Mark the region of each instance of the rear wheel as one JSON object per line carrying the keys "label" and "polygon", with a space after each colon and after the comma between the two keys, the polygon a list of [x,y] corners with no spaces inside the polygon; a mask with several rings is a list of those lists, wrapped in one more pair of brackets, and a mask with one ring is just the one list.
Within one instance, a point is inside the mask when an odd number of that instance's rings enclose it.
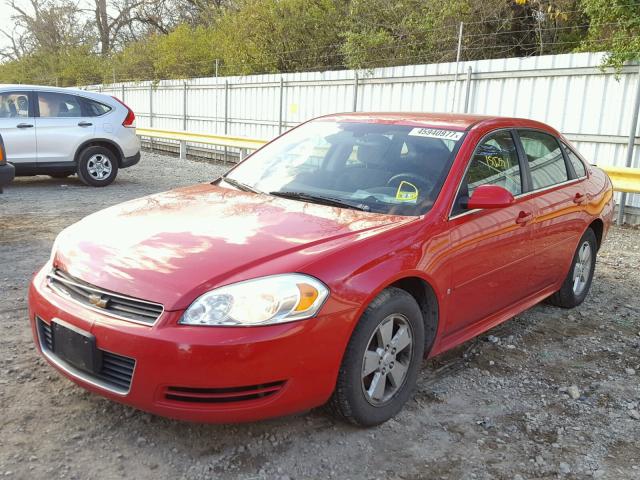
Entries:
{"label": "rear wheel", "polygon": [[551,304],[564,308],[572,308],[581,304],[588,294],[593,278],[595,267],[597,248],[597,240],[593,230],[589,227],[581,238],[574,256],[572,264],[560,290],[553,295],[548,299]]}
{"label": "rear wheel", "polygon": [[85,149],[80,153],[77,173],[82,182],[87,185],[99,187],[110,185],[115,180],[118,169],[118,162],[116,157],[112,151],[104,147],[97,146],[93,146]]}
{"label": "rear wheel", "polygon": [[409,398],[414,387],[424,351],[424,326],[421,311],[414,298],[404,290],[392,287],[385,290],[371,303],[362,316],[348,344],[339,373],[335,390],[328,406],[334,415],[360,426],[371,426],[383,423],[398,413]]}

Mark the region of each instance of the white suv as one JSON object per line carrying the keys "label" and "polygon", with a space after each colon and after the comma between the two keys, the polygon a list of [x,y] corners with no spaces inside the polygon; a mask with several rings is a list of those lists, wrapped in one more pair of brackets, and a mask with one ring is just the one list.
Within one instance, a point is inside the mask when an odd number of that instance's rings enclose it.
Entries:
{"label": "white suv", "polygon": [[107,95],[71,89],[20,85],[0,85],[0,133],[4,141],[8,163],[14,164],[16,177],[43,174],[58,178],[62,178],[76,173],[85,184],[95,186],[105,186],[113,182],[119,169],[135,165],[140,160],[140,141],[136,135],[134,112],[118,99]]}

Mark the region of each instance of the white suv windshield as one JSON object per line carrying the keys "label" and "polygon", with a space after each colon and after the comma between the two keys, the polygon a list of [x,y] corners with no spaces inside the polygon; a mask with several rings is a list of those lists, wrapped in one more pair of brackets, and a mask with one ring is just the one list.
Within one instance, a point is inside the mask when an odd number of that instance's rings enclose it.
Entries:
{"label": "white suv windshield", "polygon": [[230,172],[225,178],[236,186],[284,197],[376,212],[403,215],[420,215],[429,210],[437,197],[464,133],[449,130],[388,124],[319,121],[306,124],[290,132],[254,154]]}

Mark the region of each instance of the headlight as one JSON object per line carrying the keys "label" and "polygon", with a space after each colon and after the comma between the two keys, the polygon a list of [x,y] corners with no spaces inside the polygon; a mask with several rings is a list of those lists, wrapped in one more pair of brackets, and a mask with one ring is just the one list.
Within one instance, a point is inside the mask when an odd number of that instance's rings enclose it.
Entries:
{"label": "headlight", "polygon": [[274,324],[309,318],[316,314],[328,295],[329,290],[322,282],[310,276],[299,274],[282,274],[250,280],[218,288],[202,295],[192,303],[183,315],[179,323],[189,325],[222,326],[248,326]]}

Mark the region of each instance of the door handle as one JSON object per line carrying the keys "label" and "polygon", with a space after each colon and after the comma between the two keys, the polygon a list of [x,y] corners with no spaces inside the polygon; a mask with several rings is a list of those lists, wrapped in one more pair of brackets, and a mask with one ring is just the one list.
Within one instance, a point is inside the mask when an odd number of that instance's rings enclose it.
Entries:
{"label": "door handle", "polygon": [[85,127],[92,126],[92,123],[90,122],[82,121],[78,123],[78,126]]}
{"label": "door handle", "polygon": [[573,199],[573,202],[577,204],[584,204],[587,198],[585,194],[580,193],[576,193]]}
{"label": "door handle", "polygon": [[516,219],[516,224],[523,226],[525,225],[533,219],[533,214],[530,212],[521,211]]}
{"label": "door handle", "polygon": [[34,126],[33,124],[23,123],[19,123],[17,126],[17,128],[32,128]]}

